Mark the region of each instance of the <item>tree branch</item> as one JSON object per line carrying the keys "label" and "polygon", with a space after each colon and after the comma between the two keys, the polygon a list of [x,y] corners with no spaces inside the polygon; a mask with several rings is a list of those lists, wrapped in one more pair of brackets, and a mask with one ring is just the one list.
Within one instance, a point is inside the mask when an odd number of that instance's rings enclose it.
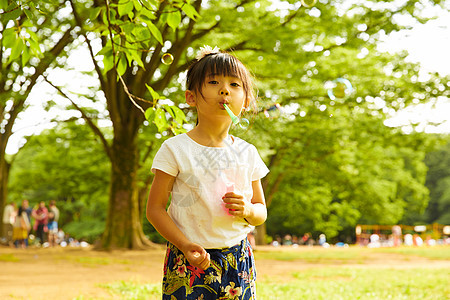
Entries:
{"label": "tree branch", "polygon": [[93,131],[100,139],[107,154],[110,159],[111,157],[111,148],[102,132],[100,130],[93,122],[90,117],[86,114],[82,108],[80,107],[66,94],[57,86],[56,86],[50,81],[48,79],[45,75],[43,75],[44,79],[64,97],[69,100],[72,104],[82,115],[83,119],[85,119],[89,126]]}
{"label": "tree branch", "polygon": [[106,94],[108,90],[106,86],[105,79],[103,76],[102,72],[96,60],[95,59],[95,54],[92,47],[91,43],[86,34],[86,31],[84,30],[82,25],[83,23],[77,11],[76,10],[75,3],[74,5],[73,0],[70,0],[70,2],[74,16],[77,25],[81,28],[81,32],[82,34],[85,38],[90,54],[93,63],[97,74],[99,78],[100,84],[102,89]]}

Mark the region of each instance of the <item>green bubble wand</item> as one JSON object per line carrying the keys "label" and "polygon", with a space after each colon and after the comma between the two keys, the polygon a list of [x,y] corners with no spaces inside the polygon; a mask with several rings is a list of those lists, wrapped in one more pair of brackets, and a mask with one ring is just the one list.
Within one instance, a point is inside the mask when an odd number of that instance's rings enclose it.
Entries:
{"label": "green bubble wand", "polygon": [[235,115],[229,108],[225,103],[223,105],[225,109],[229,115],[234,125],[238,125],[243,129],[247,129],[249,125],[249,123],[248,119],[244,118],[240,118]]}

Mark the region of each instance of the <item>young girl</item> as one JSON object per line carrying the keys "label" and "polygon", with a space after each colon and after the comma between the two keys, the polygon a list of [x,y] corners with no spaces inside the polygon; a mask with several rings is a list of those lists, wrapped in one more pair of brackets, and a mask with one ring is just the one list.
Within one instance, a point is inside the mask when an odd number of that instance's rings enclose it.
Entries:
{"label": "young girl", "polygon": [[[234,56],[206,47],[190,67],[187,74],[187,90],[185,94],[186,102],[197,109],[198,119],[196,127],[187,133],[170,138],[164,142],[154,158],[152,170],[155,174],[147,205],[147,217],[160,234],[168,240],[168,247],[164,267],[163,290],[163,299],[256,299],[255,288],[256,272],[251,247],[246,238],[247,234],[266,220],[267,214],[262,186],[260,181],[269,171],[263,162],[254,146],[238,138],[227,134],[232,121],[224,108],[224,103],[237,115],[255,101],[250,74],[244,65]],[[170,195],[171,199],[168,211],[165,210]]]}
{"label": "young girl", "polygon": [[28,239],[28,234],[31,228],[27,213],[26,212],[22,207],[23,206],[19,206],[18,212],[13,225],[13,237],[14,243],[16,248],[19,248],[19,246],[22,248],[26,248],[28,244],[26,240]]}

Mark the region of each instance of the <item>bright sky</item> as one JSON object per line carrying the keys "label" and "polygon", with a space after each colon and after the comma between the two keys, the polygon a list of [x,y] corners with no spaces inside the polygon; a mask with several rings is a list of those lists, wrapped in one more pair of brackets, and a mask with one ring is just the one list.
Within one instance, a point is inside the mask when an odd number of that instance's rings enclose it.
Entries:
{"label": "bright sky", "polygon": [[[450,11],[439,11],[439,17],[423,25],[417,23],[412,31],[396,33],[386,37],[386,42],[381,48],[385,51],[399,51],[405,49],[410,53],[408,59],[422,63],[423,71],[436,71],[444,75],[450,75]],[[80,116],[79,112],[63,112],[55,107],[47,113],[42,108],[43,103],[52,98],[55,92],[45,81],[34,88],[28,103],[32,103],[32,107],[19,115],[20,119],[14,126],[14,133],[9,140],[6,150],[7,154],[14,154],[24,142],[23,136],[37,134],[43,129],[52,127],[51,120],[55,118],[67,118],[73,115]],[[450,98],[441,98],[434,104],[419,104],[414,107],[409,107],[398,113],[384,123],[388,126],[404,126],[406,132],[413,130],[407,126],[412,121],[421,123],[417,129],[427,132],[450,132]],[[62,86],[68,82],[73,84],[67,86],[71,92],[86,93],[86,87],[91,80],[79,72],[92,70],[93,66],[89,59],[83,59],[70,57],[67,62],[67,67],[75,69],[70,71],[62,70],[55,70],[50,73],[49,78],[55,85]],[[427,121],[442,122],[439,126],[426,125]],[[438,14],[435,10],[431,10],[423,12],[432,15]],[[99,102],[96,108],[104,110],[104,106]],[[88,53],[82,53],[80,57],[88,57]],[[399,20],[399,22],[408,22],[411,20]],[[85,85],[80,87],[80,81]],[[449,88],[449,82],[445,88]],[[79,51],[88,51],[84,49]]]}
{"label": "bright sky", "polygon": [[[439,11],[439,18],[430,21],[425,24],[418,24],[410,32],[399,32],[389,36],[384,46],[386,51],[394,52],[406,49],[410,54],[408,59],[415,62],[420,62],[423,69],[424,79],[426,71],[439,72],[442,76],[450,75],[450,11]],[[404,128],[405,132],[413,131],[412,127],[407,125],[413,122],[418,122],[419,126],[415,129],[429,133],[440,133],[445,132],[450,133],[450,99],[441,96],[435,103],[419,104],[415,106],[408,107],[400,112],[393,118],[384,122],[388,126],[399,126],[406,125]],[[441,124],[437,126],[426,125],[430,121]],[[448,82],[446,88],[450,89],[450,82]],[[436,12],[430,11],[430,15]]]}

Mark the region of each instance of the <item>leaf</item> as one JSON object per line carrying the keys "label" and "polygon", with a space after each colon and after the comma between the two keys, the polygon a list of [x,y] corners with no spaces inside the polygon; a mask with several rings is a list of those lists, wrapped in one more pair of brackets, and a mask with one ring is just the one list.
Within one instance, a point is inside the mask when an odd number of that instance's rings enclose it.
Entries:
{"label": "leaf", "polygon": [[35,18],[35,17],[30,10],[26,9],[23,10],[23,11],[29,20],[34,20]]}
{"label": "leaf", "polygon": [[145,116],[146,120],[150,121],[151,122],[152,122],[155,116],[155,108],[151,107],[152,108],[148,108],[145,112]]}
{"label": "leaf", "polygon": [[133,2],[130,0],[120,0],[118,6],[118,10],[119,16],[122,16],[127,15],[131,12],[133,11],[134,7]]}
{"label": "leaf", "polygon": [[30,45],[30,49],[32,54],[38,56],[42,55],[42,53],[39,42],[31,39],[28,40],[28,41]]}
{"label": "leaf", "polygon": [[168,126],[165,114],[165,111],[160,107],[158,108],[157,108],[155,113],[154,122],[160,132],[162,132]]}
{"label": "leaf", "polygon": [[8,4],[8,0],[0,0],[0,9],[6,10],[4,9],[7,8]]}
{"label": "leaf", "polygon": [[90,10],[90,14],[89,19],[92,21],[96,19],[99,15],[101,11],[101,8],[100,7],[96,7]]}
{"label": "leaf", "polygon": [[174,11],[176,12],[169,13],[167,19],[167,24],[175,31],[181,22],[181,15],[180,11]]}
{"label": "leaf", "polygon": [[26,28],[26,32],[29,34],[31,39],[36,42],[39,42],[39,39],[36,33],[30,29],[28,28]]}
{"label": "leaf", "polygon": [[140,52],[136,51],[133,50],[128,52],[131,54],[132,60],[136,61],[139,66],[143,69],[145,69],[145,66],[141,58]]}
{"label": "leaf", "polygon": [[22,54],[21,59],[22,66],[25,66],[28,62],[30,58],[31,54],[30,56],[30,48],[28,47],[24,47]]}
{"label": "leaf", "polygon": [[104,70],[105,73],[112,69],[114,66],[114,64],[112,50],[108,51],[110,52],[105,53],[103,58]]}
{"label": "leaf", "polygon": [[121,53],[117,66],[117,72],[121,77],[126,71],[128,66],[127,61],[126,55],[123,53]]}
{"label": "leaf", "polygon": [[190,18],[194,20],[196,20],[196,18],[200,17],[200,16],[193,6],[189,4],[184,4],[182,7],[183,12]]}
{"label": "leaf", "polygon": [[172,111],[174,112],[175,116],[174,118],[177,123],[182,124],[185,120],[186,122],[186,117],[184,113],[181,109],[174,105],[175,106],[171,106]]}
{"label": "leaf", "polygon": [[142,41],[149,40],[151,37],[151,35],[148,29],[144,27],[140,26],[141,27],[134,27],[133,32],[134,36],[135,35],[137,40]]}
{"label": "leaf", "polygon": [[162,46],[163,42],[163,41],[161,33],[157,27],[151,22],[146,22],[151,33]]}
{"label": "leaf", "polygon": [[22,11],[18,5],[14,2],[5,9],[6,13],[4,13],[1,15],[3,24],[7,24],[9,20],[14,20],[20,17]]}
{"label": "leaf", "polygon": [[132,0],[133,2],[134,8],[137,10],[135,11],[140,11],[142,8],[142,4],[137,0]]}
{"label": "leaf", "polygon": [[155,90],[154,92],[154,89],[147,84],[146,85],[146,86],[151,95],[153,100],[155,101],[162,98],[161,97]]}
{"label": "leaf", "polygon": [[11,54],[9,58],[9,62],[10,62],[18,58],[22,53],[22,52],[24,45],[24,41],[20,38],[18,38],[15,43],[14,47],[11,50]]}
{"label": "leaf", "polygon": [[13,48],[15,44],[17,37],[16,33],[14,28],[9,28],[3,31],[3,46],[6,48]]}
{"label": "leaf", "polygon": [[170,106],[166,104],[164,104],[163,107],[171,116],[173,118],[175,118],[174,112],[172,111],[171,106]]}

